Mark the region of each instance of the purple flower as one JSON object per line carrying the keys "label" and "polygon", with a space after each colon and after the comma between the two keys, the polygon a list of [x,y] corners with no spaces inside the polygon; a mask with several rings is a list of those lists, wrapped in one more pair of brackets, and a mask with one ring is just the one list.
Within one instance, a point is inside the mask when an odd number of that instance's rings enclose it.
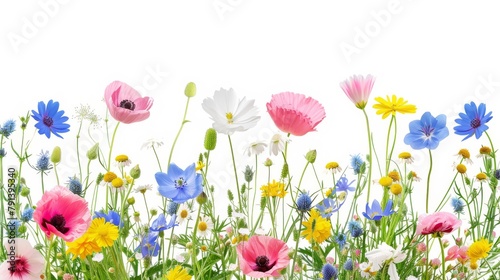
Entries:
{"label": "purple flower", "polygon": [[347,193],[349,191],[353,192],[355,189],[354,187],[350,187],[350,185],[355,181],[348,182],[348,180],[344,174],[338,181],[337,180],[335,192],[340,192],[342,191]]}
{"label": "purple flower", "polygon": [[140,244],[136,249],[136,251],[141,251],[143,258],[155,256],[159,256],[158,255],[160,249],[160,245],[158,243],[158,233],[160,232],[150,231],[142,236],[142,239]]}
{"label": "purple flower", "polygon": [[339,210],[346,200],[344,199],[340,204],[335,200],[330,198],[326,198],[319,204],[316,207],[320,213],[323,218],[330,218],[332,214],[338,211],[340,211]]}
{"label": "purple flower", "polygon": [[392,210],[393,201],[389,199],[383,211],[380,204],[376,199],[372,203],[372,207],[370,208],[367,202],[366,207],[366,212],[362,213],[364,217],[370,220],[379,221],[382,217],[389,216],[395,212],[396,211]]}
{"label": "purple flower", "polygon": [[425,112],[422,116],[420,120],[416,120],[412,121],[409,125],[410,132],[404,138],[404,143],[411,146],[413,149],[417,150],[425,148],[432,149],[430,150],[437,148],[441,140],[447,137],[449,134],[448,128],[446,126],[446,117],[444,114],[438,115],[435,119],[430,112]]}
{"label": "purple flower", "polygon": [[492,119],[491,112],[486,114],[486,105],[483,103],[481,103],[478,108],[475,103],[471,102],[470,104],[464,104],[465,113],[460,113],[459,118],[454,121],[459,125],[454,127],[455,134],[460,135],[467,135],[462,141],[466,140],[473,135],[475,135],[476,139],[479,139],[484,131],[486,131],[489,127],[485,124]]}

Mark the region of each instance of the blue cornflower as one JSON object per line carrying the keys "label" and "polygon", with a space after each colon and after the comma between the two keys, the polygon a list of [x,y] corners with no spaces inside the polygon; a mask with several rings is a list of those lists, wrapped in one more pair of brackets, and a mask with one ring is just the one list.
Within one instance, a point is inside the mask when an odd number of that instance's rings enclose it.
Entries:
{"label": "blue cornflower", "polygon": [[348,224],[348,229],[351,234],[352,237],[356,238],[362,235],[363,231],[361,223],[357,222],[359,221],[351,220]]}
{"label": "blue cornflower", "polygon": [[38,171],[46,171],[52,168],[52,164],[50,162],[49,151],[45,151],[45,152],[42,150],[37,161],[36,166],[35,166]]}
{"label": "blue cornflower", "polygon": [[355,181],[348,182],[348,180],[344,174],[338,181],[337,180],[335,192],[339,192],[343,191],[347,193],[349,191],[355,191],[355,188],[349,186]]}
{"label": "blue cornflower", "polygon": [[158,255],[160,248],[160,246],[157,241],[159,232],[151,231],[142,236],[142,238],[140,244],[136,249],[136,251],[141,251],[143,258],[155,256],[159,256]]}
{"label": "blue cornflower", "polygon": [[75,194],[80,195],[81,195],[82,191],[82,185],[78,178],[74,177],[69,177],[69,181],[68,186],[69,184],[69,190]]}
{"label": "blue cornflower", "polygon": [[486,114],[486,105],[483,103],[481,103],[478,108],[475,103],[471,102],[470,104],[464,104],[465,113],[459,113],[459,118],[454,121],[459,125],[454,127],[455,134],[460,135],[467,135],[462,141],[463,141],[475,134],[476,139],[479,139],[484,131],[486,131],[489,127],[485,124],[492,119],[491,112]]}
{"label": "blue cornflower", "polygon": [[364,173],[365,167],[365,163],[364,161],[359,154],[357,155],[351,156],[351,167],[353,168],[354,172],[354,174]]}
{"label": "blue cornflower", "polygon": [[0,134],[7,138],[15,131],[16,125],[14,120],[7,120],[1,128],[0,126]]}
{"label": "blue cornflower", "polygon": [[344,269],[348,271],[352,271],[353,269],[354,268],[352,259],[348,258],[350,259],[347,259],[343,266]]}
{"label": "blue cornflower", "polygon": [[417,150],[427,148],[431,150],[437,148],[440,142],[450,134],[446,125],[446,117],[444,114],[438,115],[435,119],[430,112],[425,112],[422,116],[420,120],[415,120],[409,123],[409,127],[410,131],[404,138],[404,143],[411,146],[413,149]]}
{"label": "blue cornflower", "polygon": [[179,206],[179,204],[175,202],[171,201],[171,203],[170,201],[167,207],[167,211],[166,209],[167,214],[172,215],[176,214],[177,212],[177,210]]}
{"label": "blue cornflower", "polygon": [[94,215],[93,219],[98,218],[104,218],[106,222],[112,223],[114,225],[120,228],[122,228],[124,224],[122,220],[121,222],[120,214],[118,212],[111,210],[109,210],[108,213],[104,213],[104,211],[98,211],[94,213]]}
{"label": "blue cornflower", "polygon": [[50,135],[53,134],[58,137],[63,138],[59,133],[64,133],[69,131],[70,125],[65,123],[69,118],[67,116],[63,116],[64,114],[64,110],[59,111],[59,102],[54,102],[53,100],[49,100],[46,106],[42,100],[38,104],[38,112],[32,110],[32,117],[39,123],[35,124],[36,129],[37,127],[39,135],[45,134],[47,138],[50,138]]}
{"label": "blue cornflower", "polygon": [[172,163],[169,167],[167,173],[158,172],[154,175],[159,186],[158,190],[162,196],[169,198],[173,201],[180,204],[186,202],[187,200],[195,198],[200,195],[203,189],[201,175],[196,172],[194,163],[189,166],[184,170],[180,169],[176,164]]}
{"label": "blue cornflower", "polygon": [[338,211],[339,211],[340,207],[344,204],[345,200],[343,200],[340,204],[335,200],[330,198],[326,198],[316,206],[316,207],[320,213],[323,218],[330,218],[332,214]]}
{"label": "blue cornflower", "polygon": [[333,280],[337,279],[338,275],[338,272],[336,267],[335,267],[331,264],[328,263],[324,265],[322,269],[323,280]]}
{"label": "blue cornflower", "polygon": [[34,209],[32,207],[28,207],[23,211],[21,215],[21,219],[23,222],[27,222],[31,221],[33,217]]}
{"label": "blue cornflower", "polygon": [[376,199],[372,203],[372,207],[370,208],[367,202],[366,207],[366,212],[362,213],[364,217],[370,220],[379,221],[382,217],[389,216],[395,212],[396,211],[392,210],[393,201],[388,199],[385,209],[382,211],[380,204]]}
{"label": "blue cornflower", "polygon": [[465,204],[461,199],[454,197],[451,200],[451,204],[454,210],[454,212],[458,214],[463,213],[464,207],[465,209]]}
{"label": "blue cornflower", "polygon": [[301,193],[297,199],[296,203],[297,205],[297,210],[301,212],[306,212],[310,210],[311,208],[312,202],[311,198],[308,193]]}
{"label": "blue cornflower", "polygon": [[339,233],[334,239],[335,239],[335,241],[339,246],[340,250],[342,250],[346,244],[347,240],[347,236],[344,234],[343,233]]}
{"label": "blue cornflower", "polygon": [[152,223],[150,229],[151,231],[155,231],[157,232],[166,230],[178,225],[178,224],[175,223],[176,219],[176,215],[175,214],[171,216],[171,218],[168,224],[167,224],[165,215],[162,212]]}

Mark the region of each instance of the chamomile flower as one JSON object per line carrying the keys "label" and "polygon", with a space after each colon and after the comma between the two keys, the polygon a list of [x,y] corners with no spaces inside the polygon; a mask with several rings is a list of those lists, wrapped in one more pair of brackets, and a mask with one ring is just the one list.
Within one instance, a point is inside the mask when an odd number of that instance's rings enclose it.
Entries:
{"label": "chamomile flower", "polygon": [[342,169],[337,162],[328,162],[325,167],[327,172],[332,174],[339,173],[343,170]]}
{"label": "chamomile flower", "polygon": [[147,190],[152,190],[152,185],[150,184],[147,184],[143,185],[138,185],[135,189],[134,187],[134,192],[136,193],[140,193],[145,194]]}
{"label": "chamomile flower", "polygon": [[250,157],[250,156],[254,155],[258,155],[262,153],[268,145],[266,143],[259,141],[255,142],[253,142],[248,145],[245,149],[245,154]]}
{"label": "chamomile flower", "polygon": [[470,153],[468,149],[462,148],[464,149],[460,149],[457,155],[459,160],[463,160],[464,161],[468,164],[472,164],[473,163],[471,159],[470,158]]}
{"label": "chamomile flower", "polygon": [[210,234],[213,227],[213,223],[209,217],[200,217],[200,219],[197,226],[197,235],[203,237],[208,237]]}
{"label": "chamomile flower", "polygon": [[190,214],[191,214],[190,210],[186,204],[184,203],[182,204],[180,204],[177,211],[177,217],[179,225],[180,225],[186,220],[190,219]]}
{"label": "chamomile flower", "polygon": [[275,155],[275,156],[284,151],[285,145],[285,143],[289,142],[290,140],[281,135],[282,134],[276,133],[278,134],[274,134],[271,139],[270,144],[269,154]]}

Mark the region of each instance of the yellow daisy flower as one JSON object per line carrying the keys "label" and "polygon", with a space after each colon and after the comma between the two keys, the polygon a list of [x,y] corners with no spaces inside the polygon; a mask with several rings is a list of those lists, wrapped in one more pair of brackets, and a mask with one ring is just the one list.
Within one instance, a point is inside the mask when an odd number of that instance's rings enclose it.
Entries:
{"label": "yellow daisy flower", "polygon": [[73,260],[77,257],[84,259],[88,256],[94,254],[92,253],[101,252],[101,248],[94,240],[89,238],[88,234],[83,235],[77,239],[71,242],[65,242],[68,247],[68,248],[66,252],[68,254],[69,253],[73,254]]}
{"label": "yellow daisy flower", "polygon": [[390,114],[391,115],[395,116],[397,112],[402,114],[409,113],[416,113],[416,105],[406,104],[409,102],[401,98],[399,98],[392,94],[392,98],[388,96],[385,100],[381,97],[375,97],[375,101],[379,102],[378,104],[374,104],[372,108],[377,109],[376,114],[381,115],[383,119],[387,118]]}
{"label": "yellow daisy flower", "polygon": [[486,258],[493,244],[494,243],[489,243],[488,239],[483,238],[477,241],[476,241],[472,244],[470,246],[467,251],[467,255],[469,256],[471,265],[471,268],[476,269],[477,267],[477,262],[478,260]]}
{"label": "yellow daisy flower", "polygon": [[188,274],[187,270],[182,267],[183,266],[177,265],[172,269],[168,271],[166,275],[164,275],[164,279],[169,280],[191,280],[192,278],[192,276]]}
{"label": "yellow daisy flower", "polygon": [[90,239],[94,241],[101,247],[107,247],[112,246],[115,240],[118,239],[119,233],[118,227],[108,222],[106,222],[104,218],[97,218],[92,220],[92,222],[89,228],[86,233]]}
{"label": "yellow daisy flower", "polygon": [[266,185],[263,185],[261,188],[262,193],[262,197],[279,197],[283,198],[286,194],[285,188],[285,184],[281,182],[276,182],[274,179],[272,182]]}
{"label": "yellow daisy flower", "polygon": [[310,242],[314,241],[317,243],[322,243],[331,236],[331,225],[330,221],[326,219],[321,216],[318,210],[312,209],[310,213],[310,216],[308,220],[301,223],[305,226],[305,229],[301,232],[301,236],[303,236]]}

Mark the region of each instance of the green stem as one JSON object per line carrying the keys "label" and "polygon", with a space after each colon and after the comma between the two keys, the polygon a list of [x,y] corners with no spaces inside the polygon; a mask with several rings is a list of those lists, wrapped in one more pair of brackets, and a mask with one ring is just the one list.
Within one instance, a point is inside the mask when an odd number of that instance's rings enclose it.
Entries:
{"label": "green stem", "polygon": [[115,127],[112,137],[111,143],[110,144],[110,148],[108,156],[107,169],[108,173],[110,171],[111,165],[111,159],[112,151],[118,127],[119,127],[120,122],[118,122]]}
{"label": "green stem", "polygon": [[368,161],[369,161],[368,175],[368,179],[367,184],[368,184],[367,197],[367,201],[371,200],[370,199],[371,182],[372,172],[372,143],[371,132],[369,123],[369,119],[365,109],[361,110],[363,111],[365,118],[367,128],[367,132],[369,151],[369,157]]}
{"label": "green stem", "polygon": [[440,237],[439,240],[441,252],[442,262],[441,260],[442,268],[442,279],[445,280],[447,279],[445,277],[446,273],[446,268],[445,259],[444,246],[442,241]]}
{"label": "green stem", "polygon": [[427,178],[426,198],[426,213],[429,213],[429,197],[430,183],[430,179],[433,165],[432,154],[430,148],[429,151],[429,159],[430,161],[429,166],[429,170]]}
{"label": "green stem", "polygon": [[80,157],[80,153],[79,144],[80,134],[83,122],[83,118],[80,122],[80,123],[77,135],[76,136],[76,146],[77,158],[79,170],[79,177],[81,183],[82,181],[82,171]]}
{"label": "green stem", "polygon": [[228,135],[228,137],[230,148],[233,166],[234,174],[236,182],[237,191],[239,204],[240,209],[237,211],[241,213],[243,209],[241,208],[243,204],[242,203],[240,191],[239,182],[237,172],[235,159],[233,147],[230,135]]}
{"label": "green stem", "polygon": [[[299,244],[300,238],[297,238],[296,242],[295,247],[292,265],[291,269],[291,273],[289,279],[293,279],[295,265],[297,257],[297,255]],[[299,228],[299,232],[301,227],[304,214],[303,212],[300,212],[300,217]]]}
{"label": "green stem", "polygon": [[170,166],[171,160],[176,143],[179,137],[185,123],[188,122],[186,119],[188,109],[190,98],[188,96],[185,108],[182,122],[180,127],[175,138],[170,151],[167,168]]}
{"label": "green stem", "polygon": [[494,170],[492,171],[496,171],[497,169],[496,152],[494,148],[493,143],[488,133],[488,132],[485,131],[485,133],[490,143],[492,152],[491,155],[493,159],[494,165]]}
{"label": "green stem", "polygon": [[54,168],[56,179],[57,185],[60,185],[59,178],[57,170],[57,165],[59,164],[55,163],[54,164]]}

